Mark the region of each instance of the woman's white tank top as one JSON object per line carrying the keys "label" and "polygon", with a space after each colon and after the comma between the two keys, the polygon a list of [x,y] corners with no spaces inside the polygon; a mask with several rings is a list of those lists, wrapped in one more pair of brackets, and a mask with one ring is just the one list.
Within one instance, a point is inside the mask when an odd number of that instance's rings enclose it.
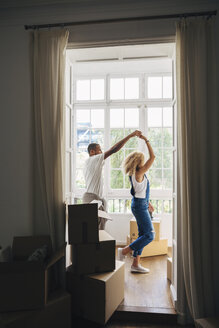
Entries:
{"label": "woman's white tank top", "polygon": [[134,175],[136,174],[132,175],[132,181],[135,193],[135,198],[145,198],[146,196],[147,180],[147,179],[144,174],[144,178],[143,181],[139,183],[136,179]]}

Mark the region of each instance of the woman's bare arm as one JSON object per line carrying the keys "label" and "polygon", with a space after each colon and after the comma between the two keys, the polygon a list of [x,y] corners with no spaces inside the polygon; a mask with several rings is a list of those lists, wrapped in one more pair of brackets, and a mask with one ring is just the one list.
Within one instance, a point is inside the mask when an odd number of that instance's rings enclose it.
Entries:
{"label": "woman's bare arm", "polygon": [[147,146],[149,153],[149,158],[142,167],[140,167],[136,173],[137,173],[141,175],[145,173],[150,168],[153,163],[155,159],[155,156],[152,148],[149,141],[145,136],[141,135],[140,134],[139,138],[143,139],[145,142]]}

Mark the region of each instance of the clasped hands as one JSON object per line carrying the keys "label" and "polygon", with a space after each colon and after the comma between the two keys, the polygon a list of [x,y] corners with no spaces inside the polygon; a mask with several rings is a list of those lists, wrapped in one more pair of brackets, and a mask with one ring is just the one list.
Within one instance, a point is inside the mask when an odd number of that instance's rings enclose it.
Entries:
{"label": "clasped hands", "polygon": [[132,133],[131,134],[132,137],[136,136],[142,139],[147,140],[147,139],[142,133],[140,130],[136,130]]}

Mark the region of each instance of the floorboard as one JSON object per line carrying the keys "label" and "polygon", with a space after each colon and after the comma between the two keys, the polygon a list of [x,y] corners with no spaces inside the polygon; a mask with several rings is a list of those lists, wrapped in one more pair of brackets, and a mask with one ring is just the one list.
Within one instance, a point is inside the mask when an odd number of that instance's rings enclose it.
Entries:
{"label": "floorboard", "polygon": [[130,269],[133,258],[129,254],[125,260],[125,296],[124,300],[121,305],[126,306],[151,308],[164,309],[174,309],[171,297],[170,290],[170,283],[167,277],[167,255],[155,256],[151,257],[141,258],[141,265],[150,269],[150,273],[147,274],[131,273]]}

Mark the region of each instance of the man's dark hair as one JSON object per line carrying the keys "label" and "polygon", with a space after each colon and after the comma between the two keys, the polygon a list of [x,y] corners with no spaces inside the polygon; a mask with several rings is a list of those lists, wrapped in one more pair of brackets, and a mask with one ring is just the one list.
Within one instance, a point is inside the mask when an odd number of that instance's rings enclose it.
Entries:
{"label": "man's dark hair", "polygon": [[96,146],[100,145],[96,143],[91,143],[90,145],[89,143],[87,150],[90,155],[90,151],[92,150],[95,150],[96,148]]}

